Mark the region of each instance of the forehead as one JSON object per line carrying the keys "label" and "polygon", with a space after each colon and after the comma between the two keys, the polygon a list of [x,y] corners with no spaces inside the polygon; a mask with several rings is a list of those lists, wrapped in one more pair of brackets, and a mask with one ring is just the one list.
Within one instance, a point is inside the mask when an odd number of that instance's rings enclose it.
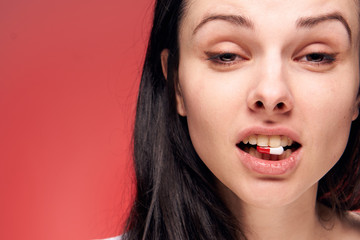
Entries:
{"label": "forehead", "polygon": [[195,30],[200,23],[207,17],[213,15],[238,15],[250,20],[253,24],[255,29],[262,27],[268,28],[272,26],[281,24],[284,27],[288,27],[295,26],[297,19],[315,16],[324,15],[335,12],[339,13],[348,23],[354,34],[354,41],[357,41],[359,29],[359,0],[187,0],[183,17],[180,23],[180,33],[186,35]]}

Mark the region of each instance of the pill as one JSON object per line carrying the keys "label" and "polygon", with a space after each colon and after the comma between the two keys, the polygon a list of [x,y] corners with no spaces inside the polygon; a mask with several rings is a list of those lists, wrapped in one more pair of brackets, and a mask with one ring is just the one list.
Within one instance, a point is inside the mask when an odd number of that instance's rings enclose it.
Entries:
{"label": "pill", "polygon": [[257,146],[257,151],[260,153],[271,154],[276,155],[280,155],[284,152],[284,148],[282,146],[273,148],[271,147],[267,147]]}

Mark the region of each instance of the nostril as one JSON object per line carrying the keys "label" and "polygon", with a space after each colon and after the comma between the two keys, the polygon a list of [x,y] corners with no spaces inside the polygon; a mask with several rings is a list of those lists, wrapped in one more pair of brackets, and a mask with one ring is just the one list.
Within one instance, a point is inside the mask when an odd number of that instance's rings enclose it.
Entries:
{"label": "nostril", "polygon": [[276,107],[276,108],[280,110],[284,109],[285,105],[283,102],[281,102],[277,104]]}
{"label": "nostril", "polygon": [[257,101],[255,104],[257,108],[263,108],[264,106],[262,102],[261,101]]}

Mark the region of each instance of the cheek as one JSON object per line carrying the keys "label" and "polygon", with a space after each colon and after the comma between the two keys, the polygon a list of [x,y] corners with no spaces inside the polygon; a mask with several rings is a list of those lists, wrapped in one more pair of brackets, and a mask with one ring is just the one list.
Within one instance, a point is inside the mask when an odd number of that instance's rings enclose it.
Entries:
{"label": "cheek", "polygon": [[353,68],[347,67],[347,65],[337,72],[330,74],[318,75],[310,74],[306,76],[300,76],[295,80],[299,85],[296,91],[294,91],[295,97],[297,101],[296,107],[300,109],[300,118],[304,118],[304,121],[311,125],[324,131],[323,137],[331,137],[333,132],[347,132],[351,124],[355,112],[356,100],[358,85],[357,77],[352,72]]}
{"label": "cheek", "polygon": [[226,146],[227,138],[226,133],[229,129],[226,129],[228,117],[219,111],[211,99],[205,100],[204,96],[197,96],[185,100],[187,108],[187,120],[190,137],[195,150],[207,167],[215,174],[219,167],[220,162],[223,166],[227,164],[218,160],[226,158],[224,153],[229,151],[227,144]]}
{"label": "cheek", "polygon": [[[227,84],[221,79],[211,76],[196,74],[196,71],[186,74],[184,70],[179,77],[186,114],[190,136],[195,149],[199,156],[210,169],[214,170],[214,166],[217,166],[219,159],[224,159],[226,155],[231,149],[231,131],[234,131],[234,127],[241,103],[238,92],[234,90],[234,86]],[[222,164],[227,164],[223,162]]]}
{"label": "cheek", "polygon": [[308,87],[306,93],[302,91],[302,97],[298,99],[296,106],[300,109],[300,118],[306,128],[307,141],[303,148],[308,149],[307,153],[314,167],[309,172],[317,171],[321,168],[326,172],[337,162],[343,153],[347,143],[353,116],[354,112],[355,100],[356,93],[354,92],[351,84],[334,84],[329,84],[323,87],[317,84],[313,80],[313,88]]}
{"label": "cheek", "polygon": [[[230,117],[228,113],[228,108],[221,107],[221,103],[222,101],[218,99],[206,89],[203,88],[198,91],[184,91],[184,104],[186,109],[187,115],[187,119],[190,135],[194,145],[196,148],[199,142],[203,145],[215,144],[216,141],[224,137],[226,130],[226,128],[229,124]],[[197,88],[192,88],[193,90]]]}

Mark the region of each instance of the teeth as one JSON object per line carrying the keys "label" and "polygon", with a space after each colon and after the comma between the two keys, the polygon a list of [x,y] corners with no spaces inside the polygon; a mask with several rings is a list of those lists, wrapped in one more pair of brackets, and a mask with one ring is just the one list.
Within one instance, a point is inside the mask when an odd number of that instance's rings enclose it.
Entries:
{"label": "teeth", "polygon": [[282,147],[286,147],[288,144],[288,137],[284,136],[281,136],[281,143],[280,143]]}
{"label": "teeth", "polygon": [[279,155],[263,154],[258,152],[254,147],[250,147],[245,150],[247,152],[251,155],[257,158],[265,160],[270,160],[275,161],[282,160],[288,158],[289,158],[292,153],[292,150],[288,149],[286,151],[285,150],[283,154]]}
{"label": "teeth", "polygon": [[254,156],[257,158],[262,158],[262,153],[261,153],[257,151],[256,152]]}
{"label": "teeth", "polygon": [[249,143],[252,145],[256,145],[257,143],[257,139],[256,135],[253,135],[249,136]]}
{"label": "teeth", "polygon": [[268,146],[269,144],[269,138],[267,136],[263,135],[258,135],[257,140],[257,145],[260,146]]}
{"label": "teeth", "polygon": [[249,150],[249,154],[256,157],[257,150],[254,149],[256,148],[251,147]]}
{"label": "teeth", "polygon": [[274,161],[279,160],[279,155],[270,155],[270,159]]}
{"label": "teeth", "polygon": [[262,159],[266,160],[270,160],[270,154],[262,154]]}
{"label": "teeth", "polygon": [[276,136],[271,136],[269,142],[269,146],[272,147],[279,147],[281,142],[281,139],[279,135],[274,135]]}
{"label": "teeth", "polygon": [[271,136],[261,135],[252,135],[247,137],[242,141],[244,144],[248,144],[248,143],[252,145],[264,146],[277,147],[281,146],[283,147],[290,146],[293,144],[293,140],[285,136],[275,135]]}
{"label": "teeth", "polygon": [[287,149],[284,154],[284,159],[288,158],[288,156],[289,158],[292,152],[292,150],[288,149]]}

